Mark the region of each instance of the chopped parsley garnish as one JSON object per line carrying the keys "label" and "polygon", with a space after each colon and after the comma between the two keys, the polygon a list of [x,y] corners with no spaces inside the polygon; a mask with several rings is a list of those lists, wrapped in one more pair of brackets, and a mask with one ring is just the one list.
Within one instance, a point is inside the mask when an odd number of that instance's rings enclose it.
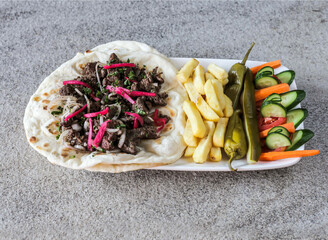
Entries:
{"label": "chopped parsley garnish", "polygon": [[125,124],[121,124],[117,126],[115,127],[117,128],[126,128],[126,125]]}
{"label": "chopped parsley garnish", "polygon": [[141,115],[145,115],[146,114],[145,111],[142,110],[136,107],[135,106],[136,112],[137,114]]}
{"label": "chopped parsley garnish", "polygon": [[108,76],[115,76],[120,72],[117,71],[112,72],[108,73]]}
{"label": "chopped parsley garnish", "polygon": [[96,97],[99,97],[97,98],[101,97],[101,91],[97,90],[96,95]]}
{"label": "chopped parsley garnish", "polygon": [[63,109],[60,105],[57,109],[57,111],[52,111],[51,114],[54,115],[58,115],[62,113],[63,113]]}
{"label": "chopped parsley garnish", "polygon": [[130,63],[130,59],[128,57],[127,62],[128,63]]}
{"label": "chopped parsley garnish", "polygon": [[91,94],[92,90],[89,88],[86,87],[84,88],[83,89],[84,94],[88,95]]}
{"label": "chopped parsley garnish", "polygon": [[61,133],[61,126],[59,124],[58,128],[58,132]]}
{"label": "chopped parsley garnish", "polygon": [[132,71],[130,71],[128,75],[129,80],[130,79],[134,79],[135,77],[135,73]]}
{"label": "chopped parsley garnish", "polygon": [[60,134],[59,133],[56,137],[56,141],[57,140],[60,138]]}
{"label": "chopped parsley garnish", "polygon": [[73,155],[68,158],[73,159],[75,158],[75,155]]}
{"label": "chopped parsley garnish", "polygon": [[96,118],[98,121],[100,118],[101,114],[98,114]]}
{"label": "chopped parsley garnish", "polygon": [[124,85],[129,86],[131,85],[131,81],[130,83],[129,79],[127,79],[124,81]]}
{"label": "chopped parsley garnish", "polygon": [[104,101],[105,103],[109,103],[108,95],[106,95]]}
{"label": "chopped parsley garnish", "polygon": [[120,85],[119,84],[119,80],[117,79],[115,80],[113,85],[116,86]]}

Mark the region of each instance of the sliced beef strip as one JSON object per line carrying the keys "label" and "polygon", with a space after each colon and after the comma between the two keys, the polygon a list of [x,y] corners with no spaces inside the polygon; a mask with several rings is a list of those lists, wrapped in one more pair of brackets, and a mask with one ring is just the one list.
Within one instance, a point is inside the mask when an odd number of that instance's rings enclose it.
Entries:
{"label": "sliced beef strip", "polygon": [[148,100],[154,104],[154,105],[159,106],[166,106],[167,104],[165,99],[168,97],[168,94],[165,92],[157,94],[156,95],[155,97],[148,97]]}
{"label": "sliced beef strip", "polygon": [[96,72],[95,69],[97,62],[90,62],[86,64],[83,70],[82,74],[88,76],[96,76]]}
{"label": "sliced beef strip", "polygon": [[128,130],[127,133],[129,135],[127,135],[129,139],[155,139],[160,137],[159,133],[157,133],[157,127],[155,126],[144,126],[139,128]]}
{"label": "sliced beef strip", "polygon": [[121,149],[122,151],[126,153],[135,155],[137,152],[136,143],[127,139],[123,145]]}
{"label": "sliced beef strip", "polygon": [[110,56],[109,61],[111,63],[120,63],[120,61],[116,54],[114,53],[113,52]]}
{"label": "sliced beef strip", "polygon": [[135,103],[134,107],[145,112],[147,115],[149,111],[150,110],[146,107],[143,97],[138,97],[135,102]]}
{"label": "sliced beef strip", "polygon": [[60,88],[59,93],[62,96],[73,96],[78,98],[79,97],[81,96],[76,92],[75,88],[79,90],[82,94],[84,93],[83,88],[83,86],[79,85],[75,85],[67,84]]}

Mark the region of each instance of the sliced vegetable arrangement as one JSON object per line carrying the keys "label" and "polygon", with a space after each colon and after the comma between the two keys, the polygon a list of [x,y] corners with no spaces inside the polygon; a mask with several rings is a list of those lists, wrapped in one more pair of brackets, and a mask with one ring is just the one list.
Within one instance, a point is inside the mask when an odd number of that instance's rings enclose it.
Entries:
{"label": "sliced vegetable arrangement", "polygon": [[295,73],[292,69],[277,73],[275,69],[281,66],[281,61],[277,60],[249,69],[246,65],[247,58],[254,46],[254,42],[241,63],[234,64],[228,72],[214,64],[209,65],[206,74],[204,69],[195,58],[186,63],[177,74],[177,79],[183,84],[189,95],[190,101],[185,101],[182,107],[188,118],[183,138],[188,147],[185,152],[185,157],[192,157],[195,163],[203,163],[208,159],[214,161],[220,161],[222,157],[221,150],[222,146],[229,159],[230,170],[236,170],[231,165],[233,160],[246,158],[248,163],[255,163],[260,160],[271,161],[286,158],[309,156],[319,154],[318,150],[295,151],[313,137],[314,133],[307,129],[295,130],[305,119],[308,115],[308,110],[301,108],[294,108],[306,98],[305,90],[296,90],[288,91],[295,78]]}
{"label": "sliced vegetable arrangement", "polygon": [[[301,108],[293,109],[305,98],[306,94],[304,90],[297,90],[289,91],[289,86],[293,81],[295,77],[295,72],[292,70],[283,71],[275,75],[274,70],[277,66],[276,61],[267,64],[261,68],[253,68],[252,71],[255,76],[255,86],[259,89],[255,93],[257,102],[256,104],[258,112],[258,127],[260,130],[260,136],[263,140],[261,141],[262,149],[260,160],[276,160],[285,158],[306,156],[310,156],[320,153],[316,150],[306,151],[294,151],[311,139],[315,135],[312,131],[307,129],[295,130],[306,118],[308,115],[308,110]],[[285,152],[279,154],[276,152]]]}

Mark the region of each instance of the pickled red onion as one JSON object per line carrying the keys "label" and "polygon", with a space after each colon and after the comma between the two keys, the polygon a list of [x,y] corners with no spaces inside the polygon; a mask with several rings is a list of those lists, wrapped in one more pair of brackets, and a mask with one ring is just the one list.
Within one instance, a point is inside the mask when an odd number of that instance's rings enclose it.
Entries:
{"label": "pickled red onion", "polygon": [[95,148],[99,147],[100,144],[105,133],[107,127],[107,123],[111,121],[109,120],[108,120],[104,122],[101,126],[94,140],[93,141],[92,146],[97,147]]}
{"label": "pickled red onion", "polygon": [[135,67],[135,64],[131,63],[120,63],[116,64],[106,65],[102,66],[105,68],[103,69],[109,69],[123,67]]}
{"label": "pickled red onion", "polygon": [[65,121],[67,121],[71,118],[77,115],[84,110],[87,106],[87,104],[85,104],[82,108],[73,113],[69,115],[65,118]]}
{"label": "pickled red onion", "polygon": [[96,112],[85,114],[84,113],[84,117],[89,118],[98,116],[100,113],[100,115],[104,115],[108,113],[109,110],[107,106],[106,109],[102,110],[103,111]]}
{"label": "pickled red onion", "polygon": [[134,129],[138,127],[138,125],[136,121],[137,118],[138,121],[141,125],[142,127],[144,124],[144,122],[141,116],[136,113],[126,112],[124,113],[127,115],[129,115],[134,117],[135,118],[134,121]]}
{"label": "pickled red onion", "polygon": [[93,143],[92,138],[93,130],[92,121],[92,120],[93,119],[89,118],[89,133],[87,146],[89,151],[90,150],[91,152],[92,148],[92,141]]}

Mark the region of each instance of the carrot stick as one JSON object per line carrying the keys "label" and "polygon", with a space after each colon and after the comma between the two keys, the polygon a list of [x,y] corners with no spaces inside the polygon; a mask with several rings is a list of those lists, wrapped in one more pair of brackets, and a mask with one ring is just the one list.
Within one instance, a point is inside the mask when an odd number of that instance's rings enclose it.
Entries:
{"label": "carrot stick", "polygon": [[275,152],[272,152],[262,153],[259,160],[262,161],[271,161],[288,158],[303,157],[311,156],[319,154],[321,152],[318,150],[298,150],[296,151]]}
{"label": "carrot stick", "polygon": [[279,94],[282,93],[289,91],[289,85],[286,83],[283,83],[279,84],[269,87],[258,90],[255,91],[255,100],[257,101],[262,100],[269,96],[270,94],[275,93]]}
{"label": "carrot stick", "polygon": [[277,68],[281,66],[281,62],[280,60],[276,60],[271,62],[270,62],[254,67],[249,70],[251,70],[253,74],[255,74],[262,68],[266,66],[269,66],[273,68]]}
{"label": "carrot stick", "polygon": [[[291,123],[288,123],[280,125],[278,126],[281,126],[287,129],[290,133],[294,133],[295,131],[294,123],[293,122],[289,122]],[[260,133],[260,138],[265,138],[268,134],[268,133],[272,128],[268,129],[267,129],[261,132]]]}

